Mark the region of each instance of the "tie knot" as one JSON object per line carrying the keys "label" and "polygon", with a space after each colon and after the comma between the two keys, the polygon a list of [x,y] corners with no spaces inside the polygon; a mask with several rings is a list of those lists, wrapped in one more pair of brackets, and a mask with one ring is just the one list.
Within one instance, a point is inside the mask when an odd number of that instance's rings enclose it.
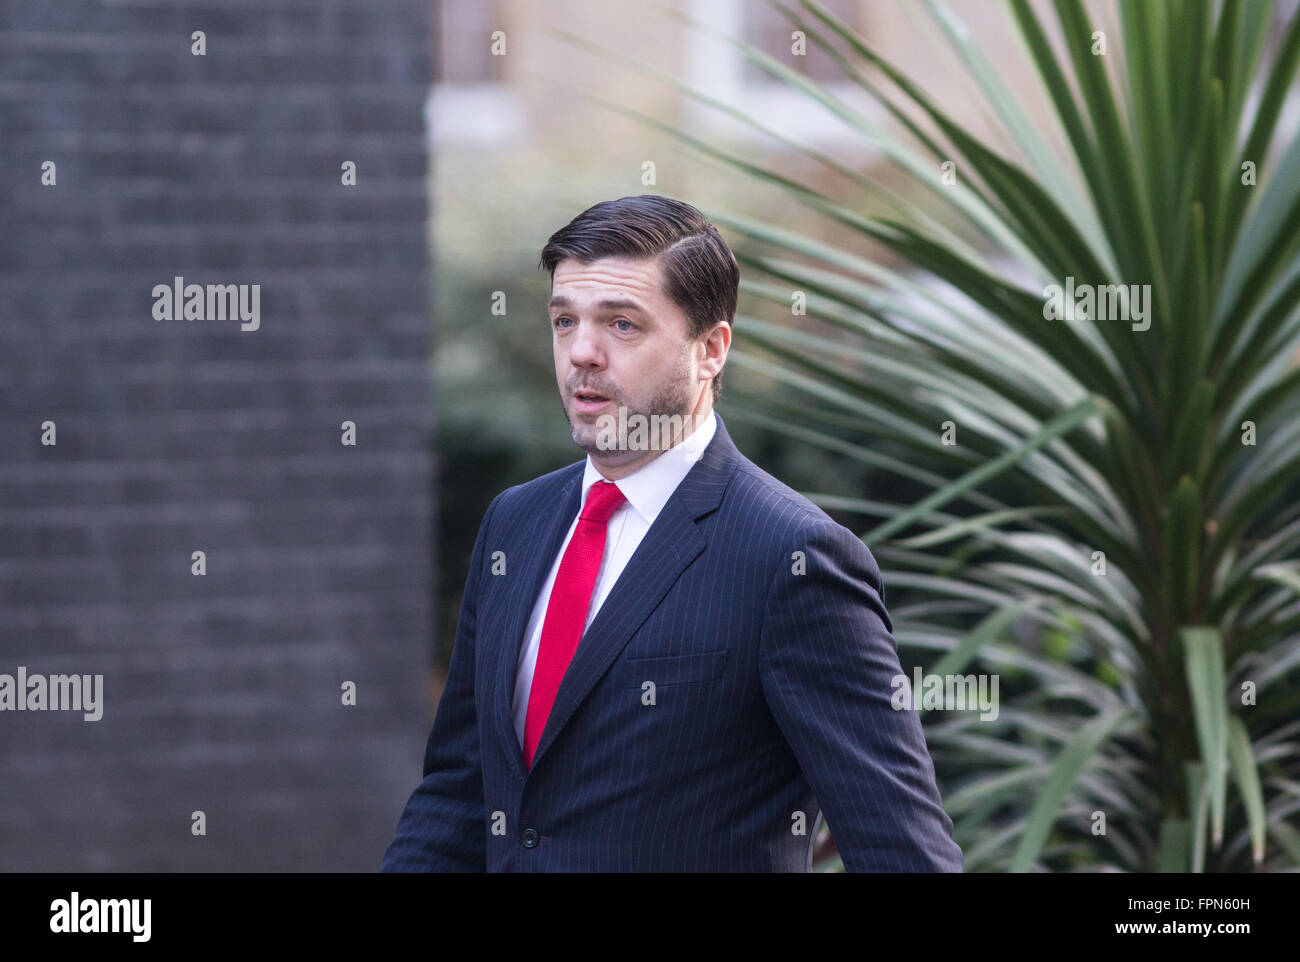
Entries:
{"label": "tie knot", "polygon": [[627,499],[615,483],[607,481],[599,481],[592,486],[580,515],[582,519],[601,523],[605,523],[619,506]]}

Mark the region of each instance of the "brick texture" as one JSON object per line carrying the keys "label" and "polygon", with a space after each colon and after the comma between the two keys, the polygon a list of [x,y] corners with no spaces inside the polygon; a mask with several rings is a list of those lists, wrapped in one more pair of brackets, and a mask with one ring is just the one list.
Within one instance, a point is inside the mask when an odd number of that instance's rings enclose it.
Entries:
{"label": "brick texture", "polygon": [[[58,0],[0,0],[0,491],[0,672],[103,674],[103,719],[87,723],[79,713],[0,711],[0,870],[375,870],[418,773],[430,714],[425,691],[432,619],[432,428],[424,106],[428,82],[428,0]],[[152,287],[181,275],[188,283],[261,285],[261,329],[242,332],[238,320],[154,320]],[[357,446],[340,444],[342,421],[357,423]],[[191,574],[192,551],[206,551],[207,575]],[[191,54],[192,31],[206,31],[206,56]],[[205,812],[207,836],[191,834],[191,812]],[[357,707],[341,704],[343,682],[356,682]],[[341,184],[341,164],[356,162],[357,186]],[[56,422],[57,445],[41,445],[43,421]],[[44,161],[56,163],[56,186],[40,183]]]}

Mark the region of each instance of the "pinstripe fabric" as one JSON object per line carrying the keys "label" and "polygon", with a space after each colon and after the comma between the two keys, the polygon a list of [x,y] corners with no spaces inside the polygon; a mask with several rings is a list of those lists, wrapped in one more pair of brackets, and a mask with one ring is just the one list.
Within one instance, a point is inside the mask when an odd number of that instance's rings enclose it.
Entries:
{"label": "pinstripe fabric", "polygon": [[[577,509],[584,461],[500,493],[490,506],[476,538],[447,682],[426,747],[423,780],[411,795],[383,861],[382,871],[808,871],[818,815],[825,814],[849,871],[961,871],[962,857],[940,799],[917,713],[892,709],[890,679],[901,671],[878,565],[858,537],[739,453],[719,416],[713,441],[667,502],[584,635],[557,695],[530,772],[525,771],[510,715],[515,667],[529,612]],[[653,682],[653,704],[646,704],[645,682]],[[504,573],[494,574],[494,558],[504,559]]]}

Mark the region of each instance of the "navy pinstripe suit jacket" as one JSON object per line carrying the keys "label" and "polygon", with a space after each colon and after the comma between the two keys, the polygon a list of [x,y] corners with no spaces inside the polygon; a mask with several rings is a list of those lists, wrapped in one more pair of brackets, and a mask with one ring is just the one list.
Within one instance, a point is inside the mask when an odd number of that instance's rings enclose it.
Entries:
{"label": "navy pinstripe suit jacket", "polygon": [[862,540],[739,453],[719,417],[714,438],[657,516],[585,634],[564,677],[530,771],[525,771],[510,712],[517,658],[530,611],[576,513],[585,461],[501,492],[489,506],[474,546],[447,682],[428,738],[422,781],[409,799],[382,863],[381,871],[808,871],[815,830],[823,810],[848,871],[962,871],[962,854],[941,804],[919,717],[891,707],[891,679],[901,671],[878,566]]}

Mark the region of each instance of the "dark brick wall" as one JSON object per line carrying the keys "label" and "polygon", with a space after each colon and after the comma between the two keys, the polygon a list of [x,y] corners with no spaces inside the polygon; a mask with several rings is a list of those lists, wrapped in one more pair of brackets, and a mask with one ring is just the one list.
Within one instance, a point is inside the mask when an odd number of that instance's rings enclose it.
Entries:
{"label": "dark brick wall", "polygon": [[[425,694],[431,626],[432,572],[430,342],[423,103],[428,85],[428,0],[0,1],[0,672],[104,674],[103,719],[87,723],[79,713],[0,711],[0,870],[375,870],[418,773],[430,714]],[[154,320],[152,288],[179,275],[188,283],[261,284],[261,329],[244,333],[237,320]],[[340,444],[342,421],[357,423],[357,446]],[[57,423],[57,446],[41,445],[41,422]],[[207,575],[191,575],[192,551],[206,551]],[[357,707],[341,705],[343,682],[357,683]],[[192,31],[206,31],[206,56],[191,54]],[[357,186],[341,184],[341,163],[356,163]],[[206,813],[206,837],[190,833],[194,810]],[[56,162],[56,186],[40,183],[45,160]]]}

